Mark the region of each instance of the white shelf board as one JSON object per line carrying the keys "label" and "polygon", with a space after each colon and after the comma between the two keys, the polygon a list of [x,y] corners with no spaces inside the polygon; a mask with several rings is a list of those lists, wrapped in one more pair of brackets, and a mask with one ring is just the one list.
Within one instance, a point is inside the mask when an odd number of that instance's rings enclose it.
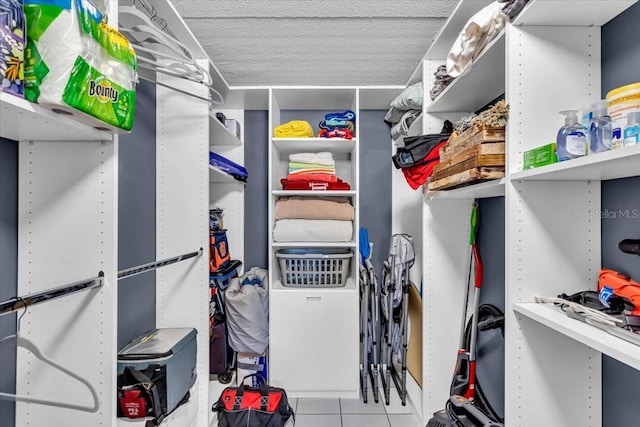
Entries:
{"label": "white shelf board", "polygon": [[215,117],[210,115],[209,118],[209,133],[210,131],[209,144],[211,146],[242,146],[242,141],[233,134]]}
{"label": "white shelf board", "polygon": [[276,100],[280,110],[316,110],[339,111],[355,108],[356,87],[334,86],[293,86],[289,87],[285,86],[283,87],[273,87],[273,95]]}
{"label": "white shelf board", "polygon": [[434,39],[426,54],[424,59],[445,60],[454,42],[457,38],[470,18],[495,0],[466,0],[459,3],[446,22]]}
{"label": "white shelf board", "polygon": [[594,180],[594,181],[616,179],[640,175],[640,145],[622,148],[553,164],[538,168],[515,172],[510,175],[510,180],[560,180],[571,181]]}
{"label": "white shelf board", "polygon": [[111,133],[99,130],[79,122],[68,116],[56,113],[38,105],[12,95],[0,92],[0,137],[18,141],[110,141],[114,138]]}
{"label": "white shelf board", "polygon": [[[466,0],[458,3],[456,7],[438,33],[437,33],[422,60],[421,59],[412,75],[409,79],[407,86],[413,84],[422,80],[423,74],[423,60],[436,60],[440,61],[444,64],[447,56],[454,42],[470,18],[483,8],[493,2],[492,0]],[[437,70],[426,70],[431,73]],[[425,84],[431,84],[434,82],[425,82]]]}
{"label": "white shelf board", "polygon": [[[188,402],[182,405],[176,409],[163,420],[159,425],[159,427],[170,426],[190,426],[194,425],[197,416],[199,395],[197,383],[190,391],[191,394]],[[144,427],[147,421],[152,419],[149,417],[133,419],[118,417],[116,422],[117,427]]]}
{"label": "white shelf board", "polygon": [[602,26],[615,17],[634,4],[638,0],[530,0],[528,4],[514,20],[512,25],[545,26]]}
{"label": "white shelf board", "polygon": [[349,242],[273,242],[272,246],[275,248],[348,248],[352,247],[355,248],[357,244],[353,241]]}
{"label": "white shelf board", "polygon": [[237,180],[227,173],[214,166],[209,165],[209,183],[230,183],[245,184],[242,182]]}
{"label": "white shelf board", "polygon": [[455,79],[439,96],[426,107],[427,113],[450,112],[475,112],[505,92],[505,30],[500,35],[485,47],[481,54],[476,60],[468,73]]}
{"label": "white shelf board", "polygon": [[565,313],[558,309],[544,304],[534,303],[513,303],[513,310],[523,315],[571,338],[583,344],[611,357],[636,369],[640,369],[640,346],[634,344],[612,335],[603,330],[575,319],[569,318]]}
{"label": "white shelf board", "polygon": [[325,191],[293,190],[273,190],[272,193],[275,196],[283,197],[294,196],[299,196],[324,197],[328,196],[347,197],[355,196],[357,192],[352,190],[348,191],[330,190]]}
{"label": "white shelf board", "polygon": [[351,291],[355,290],[355,283],[351,277],[348,277],[344,287],[284,287],[280,279],[277,279],[272,283],[270,291],[283,292],[306,292],[310,291],[323,292],[340,292]]}
{"label": "white shelf board", "polygon": [[435,191],[429,192],[428,190],[425,196],[428,200],[438,199],[452,199],[475,198],[485,198],[496,197],[505,195],[505,178],[489,181],[451,190]]}
{"label": "white shelf board", "polygon": [[300,152],[316,152],[329,151],[333,153],[352,153],[356,145],[357,139],[355,138],[350,140],[339,138],[272,138],[273,143],[279,152],[284,154],[288,154]]}

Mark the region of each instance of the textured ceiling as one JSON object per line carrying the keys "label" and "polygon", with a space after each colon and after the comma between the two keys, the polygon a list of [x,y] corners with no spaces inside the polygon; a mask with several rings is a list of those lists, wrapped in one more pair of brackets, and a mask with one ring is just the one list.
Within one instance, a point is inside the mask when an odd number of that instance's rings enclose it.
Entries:
{"label": "textured ceiling", "polygon": [[274,0],[172,0],[175,6],[229,84],[233,86],[322,85],[405,85],[433,39],[457,3],[457,0]]}

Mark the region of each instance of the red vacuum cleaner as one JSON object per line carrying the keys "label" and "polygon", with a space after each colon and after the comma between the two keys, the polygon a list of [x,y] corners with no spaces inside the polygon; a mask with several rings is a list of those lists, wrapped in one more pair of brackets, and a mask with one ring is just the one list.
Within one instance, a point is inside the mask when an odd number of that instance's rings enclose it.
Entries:
{"label": "red vacuum cleaner", "polygon": [[[465,296],[465,302],[461,326],[460,342],[454,374],[450,389],[450,398],[447,402],[444,409],[436,412],[427,424],[427,427],[501,427],[503,424],[482,393],[476,379],[476,345],[479,322],[483,324],[482,330],[493,329],[504,325],[504,314],[495,307],[488,305],[480,306],[480,291],[482,286],[483,266],[478,245],[476,239],[479,223],[478,203],[474,202],[471,213],[470,224],[470,242],[471,250],[468,273],[468,281]],[[471,319],[467,322],[469,294],[473,276],[473,289],[474,289]]]}

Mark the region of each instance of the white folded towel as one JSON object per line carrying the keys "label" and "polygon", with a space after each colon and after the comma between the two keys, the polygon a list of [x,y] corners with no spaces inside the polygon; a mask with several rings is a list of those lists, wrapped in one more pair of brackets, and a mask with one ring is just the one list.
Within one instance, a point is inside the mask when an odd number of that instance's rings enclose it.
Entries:
{"label": "white folded towel", "polygon": [[333,160],[333,156],[331,152],[320,152],[316,153],[295,153],[289,155],[289,161],[295,163],[320,164],[320,165],[335,166],[335,161]]}

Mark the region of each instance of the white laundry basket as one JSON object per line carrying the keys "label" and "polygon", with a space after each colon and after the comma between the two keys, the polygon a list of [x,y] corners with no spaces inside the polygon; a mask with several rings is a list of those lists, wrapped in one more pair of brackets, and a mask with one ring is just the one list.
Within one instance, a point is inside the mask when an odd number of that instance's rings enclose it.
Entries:
{"label": "white laundry basket", "polygon": [[320,288],[333,287],[345,287],[349,271],[350,263],[353,254],[351,250],[309,248],[311,249],[284,249],[276,251],[276,256],[279,260],[281,280],[284,287]]}

